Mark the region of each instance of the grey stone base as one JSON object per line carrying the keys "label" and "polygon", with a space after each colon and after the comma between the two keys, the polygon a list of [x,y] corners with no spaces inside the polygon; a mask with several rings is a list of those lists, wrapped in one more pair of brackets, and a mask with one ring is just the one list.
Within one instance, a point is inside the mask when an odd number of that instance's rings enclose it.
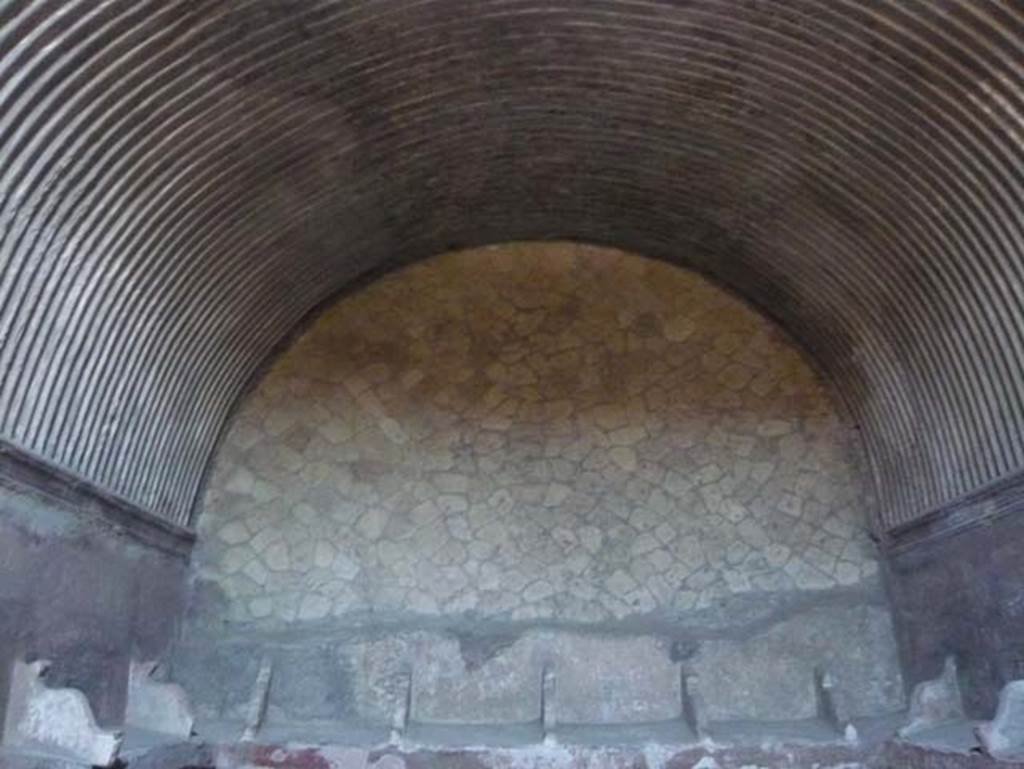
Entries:
{"label": "grey stone base", "polygon": [[[365,729],[386,735],[400,721],[412,728],[489,729],[504,733],[543,722],[560,728],[674,724],[694,734],[703,723],[768,722],[809,722],[821,715],[816,681],[823,670],[830,678],[835,722],[904,711],[903,689],[886,609],[878,604],[815,605],[760,627],[722,629],[617,627],[567,628],[488,627],[471,634],[462,630],[395,628],[336,629],[293,636],[206,636],[178,645],[172,661],[172,678],[186,689],[196,710],[201,734],[204,723],[245,723],[259,669],[266,658],[273,668],[264,724],[300,740],[314,729]],[[547,673],[554,675],[550,693],[541,683]]]}

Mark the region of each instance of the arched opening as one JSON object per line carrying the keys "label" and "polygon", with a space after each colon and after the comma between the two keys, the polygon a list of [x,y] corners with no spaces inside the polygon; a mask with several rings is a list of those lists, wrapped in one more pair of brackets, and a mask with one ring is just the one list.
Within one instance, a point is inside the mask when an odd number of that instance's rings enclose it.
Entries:
{"label": "arched opening", "polygon": [[[894,668],[888,597],[916,741],[946,747],[952,723],[959,763],[1024,754],[1019,691],[1024,689],[1024,235],[1022,168],[1024,9],[1018,0],[595,0],[0,0],[0,764],[27,745],[8,726],[40,727],[22,704],[62,686],[109,765],[117,729],[139,730],[139,697],[177,700],[140,672],[162,659],[193,692],[205,723],[226,725],[188,741],[189,766],[403,767],[632,766],[922,765],[932,758],[859,720],[895,706]],[[778,322],[834,387],[850,418],[803,410],[828,400],[809,384],[790,400],[764,372],[799,358],[773,328],[737,349],[736,331],[700,338],[701,324],[764,323],[743,306],[693,319],[662,296],[683,274],[653,263],[596,288],[600,248],[573,268],[587,295],[538,261],[540,295],[562,286],[575,302],[512,308],[524,352],[508,349],[492,315],[507,302],[466,302],[488,322],[472,324],[452,309],[419,337],[382,333],[404,307],[353,320],[343,357],[301,357],[284,390],[251,399],[224,446],[203,519],[194,516],[218,441],[255,372],[317,306],[382,274],[392,275],[336,309],[355,306],[403,278],[393,271],[458,248],[549,239],[612,246],[696,271]],[[490,739],[530,742],[520,753],[415,751],[409,721],[461,745],[470,720]],[[680,735],[727,737],[739,718],[752,720],[773,749],[664,748]],[[634,747],[615,756],[531,747],[590,725]],[[311,369],[347,362],[354,374],[326,384],[326,421],[310,410]],[[584,308],[601,316],[580,363],[553,330],[582,323]],[[291,752],[274,740],[320,729],[332,750]],[[455,326],[480,343],[407,353]],[[465,432],[455,444],[427,440],[436,423]],[[496,261],[469,294],[511,277]],[[813,382],[797,362],[778,381]],[[577,387],[540,391],[540,373]],[[865,524],[870,518],[881,557],[876,568]],[[173,719],[172,739],[188,739],[187,719]],[[411,289],[407,307],[423,316],[425,299]],[[564,446],[553,425],[590,443]],[[831,725],[807,746],[808,723]],[[448,386],[426,363],[450,364]]]}
{"label": "arched opening", "polygon": [[560,677],[556,700],[567,730],[684,721],[687,697],[700,697],[704,717],[719,722],[785,722],[797,732],[818,727],[817,677],[827,670],[846,718],[885,717],[903,709],[903,688],[868,525],[872,504],[855,433],[833,406],[822,382],[781,330],[740,301],[693,272],[615,250],[567,243],[521,243],[450,253],[391,274],[328,308],[275,362],[236,414],[216,459],[198,522],[200,539],[194,558],[199,601],[177,669],[209,719],[237,718],[249,681],[225,699],[225,681],[210,672],[225,656],[277,658],[279,686],[269,699],[277,725],[302,731],[314,722],[385,728],[390,716],[378,687],[411,674],[411,721],[419,728],[461,725],[466,745],[486,726],[495,740],[539,718],[543,667]]}

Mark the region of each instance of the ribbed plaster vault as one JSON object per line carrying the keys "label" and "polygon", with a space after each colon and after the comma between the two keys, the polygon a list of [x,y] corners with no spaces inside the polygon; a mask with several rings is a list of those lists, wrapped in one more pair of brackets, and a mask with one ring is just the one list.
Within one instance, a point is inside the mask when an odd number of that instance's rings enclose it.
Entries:
{"label": "ribbed plaster vault", "polygon": [[543,0],[2,0],[0,21],[0,434],[177,523],[187,523],[214,443],[244,386],[271,350],[306,314],[359,276],[460,246],[515,239],[563,238],[609,244],[657,257],[683,260],[735,290],[784,324],[831,378],[863,429],[885,525],[894,525],[1020,467],[1024,458],[1023,170],[1024,166],[1024,8],[1018,0]]}

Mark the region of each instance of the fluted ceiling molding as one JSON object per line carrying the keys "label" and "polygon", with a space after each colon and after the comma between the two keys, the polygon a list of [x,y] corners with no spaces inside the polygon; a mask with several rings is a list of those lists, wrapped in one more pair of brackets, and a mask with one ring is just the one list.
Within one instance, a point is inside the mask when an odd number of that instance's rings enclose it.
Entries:
{"label": "fluted ceiling molding", "polygon": [[247,381],[276,344],[310,311],[359,276],[456,247],[516,239],[569,238],[617,246],[698,269],[738,292],[783,324],[815,358],[862,426],[885,527],[895,526],[1024,465],[1024,195],[1024,5],[1011,0],[110,0],[0,0],[0,435],[175,522],[187,523],[217,436]]}

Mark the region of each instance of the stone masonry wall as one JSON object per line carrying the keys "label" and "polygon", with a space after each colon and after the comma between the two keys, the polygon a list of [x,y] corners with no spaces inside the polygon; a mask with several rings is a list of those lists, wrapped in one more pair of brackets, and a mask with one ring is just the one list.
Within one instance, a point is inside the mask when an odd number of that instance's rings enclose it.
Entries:
{"label": "stone masonry wall", "polygon": [[851,462],[854,437],[837,416],[818,378],[784,336],[758,314],[695,274],[611,249],[557,243],[517,244],[449,254],[388,276],[333,306],[282,356],[241,409],[220,450],[199,519],[200,543],[194,559],[204,596],[219,599],[224,619],[272,628],[332,618],[467,615],[484,619],[596,622],[640,615],[675,619],[730,597],[855,586],[876,575],[876,559],[866,531],[870,499]]}

